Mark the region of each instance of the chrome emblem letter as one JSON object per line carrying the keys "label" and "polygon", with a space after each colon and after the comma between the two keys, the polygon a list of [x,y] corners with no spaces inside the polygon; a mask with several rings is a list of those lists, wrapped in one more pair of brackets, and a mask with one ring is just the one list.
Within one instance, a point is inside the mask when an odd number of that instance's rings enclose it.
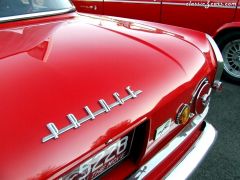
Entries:
{"label": "chrome emblem letter", "polygon": [[46,125],[48,126],[47,127],[52,134],[55,139],[59,138],[58,137],[58,134],[59,132],[57,128],[54,123],[50,123]]}
{"label": "chrome emblem letter", "polygon": [[78,121],[74,115],[72,114],[68,114],[67,116],[69,120],[74,126],[76,128],[80,127],[80,125]]}

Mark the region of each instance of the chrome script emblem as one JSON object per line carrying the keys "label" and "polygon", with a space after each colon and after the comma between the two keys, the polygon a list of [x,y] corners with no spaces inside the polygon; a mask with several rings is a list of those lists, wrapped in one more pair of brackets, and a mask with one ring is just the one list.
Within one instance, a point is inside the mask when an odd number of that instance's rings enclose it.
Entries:
{"label": "chrome script emblem", "polygon": [[102,99],[99,100],[99,103],[102,108],[95,112],[92,112],[88,106],[85,106],[84,109],[87,112],[88,116],[84,117],[83,118],[78,120],[74,115],[70,113],[70,114],[67,115],[67,118],[71,124],[59,130],[53,122],[47,124],[47,128],[48,128],[51,134],[50,134],[42,139],[42,142],[45,142],[51,139],[56,139],[60,136],[59,135],[65,132],[74,128],[78,128],[84,123],[90,120],[94,120],[96,117],[97,116],[101,114],[110,112],[112,108],[113,108],[119,105],[122,105],[127,101],[131,99],[137,98],[138,95],[143,92],[141,90],[133,91],[130,86],[126,87],[126,91],[127,91],[129,95],[125,97],[121,98],[120,99],[120,95],[116,92],[113,94],[113,98],[117,101],[109,105],[108,105],[106,101]]}
{"label": "chrome script emblem", "polygon": [[171,118],[169,119],[159,127],[156,129],[156,131],[154,140],[156,140],[161,136],[165,134],[170,128],[172,123],[172,119]]}

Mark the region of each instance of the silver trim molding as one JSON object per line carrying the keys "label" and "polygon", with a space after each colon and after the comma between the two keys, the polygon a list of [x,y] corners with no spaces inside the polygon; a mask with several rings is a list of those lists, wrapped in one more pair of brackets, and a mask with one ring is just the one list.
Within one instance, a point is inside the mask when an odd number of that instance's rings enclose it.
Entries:
{"label": "silver trim molding", "polygon": [[125,97],[121,98],[120,97],[118,93],[116,92],[112,95],[115,97],[116,101],[117,102],[111,103],[113,104],[108,105],[105,100],[101,99],[100,98],[99,103],[102,108],[99,110],[95,112],[92,112],[88,106],[85,106],[84,108],[88,115],[87,116],[82,118],[79,120],[72,114],[71,113],[67,115],[67,118],[71,124],[59,130],[53,122],[47,124],[47,127],[51,134],[48,135],[43,138],[42,141],[43,143],[48,141],[52,139],[56,139],[59,138],[59,135],[74,128],[78,128],[84,123],[90,120],[94,120],[96,117],[97,116],[101,114],[110,112],[112,108],[116,107],[117,106],[122,105],[128,100],[137,98],[140,93],[141,95],[142,91],[141,90],[133,91],[129,85],[127,88],[126,86],[126,91],[127,91],[129,95]]}
{"label": "silver trim molding", "polygon": [[203,84],[208,83],[208,79],[207,78],[203,78],[205,79],[202,79],[195,89],[193,93],[192,98],[190,102],[190,104],[193,103],[194,99],[196,98],[197,94],[202,86]]}
{"label": "silver trim molding", "polygon": [[[203,4],[205,3],[200,1],[198,2],[194,2],[190,3],[192,2],[190,1],[185,3],[169,2],[162,2],[162,5],[176,6],[180,6],[195,7],[199,7],[203,8],[202,7],[207,9],[209,8],[213,8],[228,9],[234,9],[239,8],[235,6],[237,5],[231,6],[226,6],[214,4]],[[198,3],[200,4],[197,4]]]}
{"label": "silver trim molding", "polygon": [[187,6],[187,3],[183,3],[169,2],[162,2],[162,5],[168,5],[181,6]]}
{"label": "silver trim molding", "polygon": [[217,60],[218,66],[217,72],[215,76],[215,80],[220,80],[221,78],[224,66],[224,63],[222,55],[216,43],[210,35],[206,34],[206,36],[213,49],[214,52]]}
{"label": "silver trim molding", "polygon": [[5,17],[1,17],[0,19],[0,23],[5,22],[15,21],[19,20],[28,19],[42,17],[56,15],[62,14],[70,12],[75,11],[75,7],[72,7],[72,8],[60,10],[45,12],[34,13],[21,15],[11,16]]}
{"label": "silver trim molding", "polygon": [[[198,126],[202,123],[204,119],[207,114],[209,107],[207,107],[204,112],[200,115],[198,115],[194,118],[192,122],[187,125],[174,139],[161,150],[151,159],[145,164],[138,169],[133,175],[131,175],[129,179],[143,179],[152,171],[162,162],[186,139],[191,135],[191,133],[195,131]],[[176,172],[182,172],[174,179],[179,179],[179,177],[182,177],[183,172],[187,175],[184,177],[186,177],[190,174],[200,161],[210,147],[213,143],[216,136],[216,132],[213,127],[209,124],[207,122],[207,125],[203,131],[202,135],[199,138],[197,142],[193,145],[192,150],[192,151],[187,154],[186,153],[185,159],[189,159],[189,155],[191,158],[191,163],[182,167],[181,164],[183,161],[178,164],[167,176],[166,178],[168,179],[172,179],[172,175],[175,174],[175,169],[179,169],[178,166],[182,168],[181,170]],[[196,156],[192,157],[192,155],[190,156],[190,153],[195,151],[199,152]],[[203,145],[201,144],[206,143]]]}
{"label": "silver trim molding", "polygon": [[161,2],[157,2],[153,1],[152,2],[146,1],[131,1],[125,0],[127,1],[121,0],[104,0],[104,2],[118,3],[122,3],[135,4],[159,4],[160,6]]}

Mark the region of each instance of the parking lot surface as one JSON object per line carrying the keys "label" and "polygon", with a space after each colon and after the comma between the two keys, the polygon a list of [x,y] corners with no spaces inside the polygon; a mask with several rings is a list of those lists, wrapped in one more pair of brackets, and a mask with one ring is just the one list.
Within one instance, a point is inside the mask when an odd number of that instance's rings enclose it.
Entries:
{"label": "parking lot surface", "polygon": [[229,83],[224,80],[224,87],[222,93],[214,93],[211,100],[211,107],[208,115],[206,119],[217,129],[218,133],[217,139],[215,143],[203,161],[200,165],[195,171],[189,179],[193,180],[198,179],[236,179],[240,180],[240,85]]}

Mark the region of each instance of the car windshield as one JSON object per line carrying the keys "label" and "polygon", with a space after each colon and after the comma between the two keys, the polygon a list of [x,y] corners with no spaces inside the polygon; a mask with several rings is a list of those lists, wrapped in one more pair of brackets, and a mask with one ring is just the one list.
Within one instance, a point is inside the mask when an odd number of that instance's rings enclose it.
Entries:
{"label": "car windshield", "polygon": [[23,15],[27,15],[31,17],[31,15],[37,14],[41,13],[40,14],[44,15],[55,12],[56,11],[61,11],[73,9],[73,7],[71,3],[67,0],[0,0],[0,19],[12,18],[16,16]]}

